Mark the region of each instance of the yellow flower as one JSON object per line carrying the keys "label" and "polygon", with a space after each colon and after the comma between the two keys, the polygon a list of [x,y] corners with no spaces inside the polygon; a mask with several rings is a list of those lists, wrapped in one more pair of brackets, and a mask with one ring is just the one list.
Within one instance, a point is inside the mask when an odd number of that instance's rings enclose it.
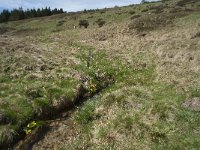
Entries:
{"label": "yellow flower", "polygon": [[30,128],[29,130],[25,130],[26,134],[30,134],[31,132]]}
{"label": "yellow flower", "polygon": [[29,128],[33,128],[38,124],[34,121],[30,123],[26,126]]}

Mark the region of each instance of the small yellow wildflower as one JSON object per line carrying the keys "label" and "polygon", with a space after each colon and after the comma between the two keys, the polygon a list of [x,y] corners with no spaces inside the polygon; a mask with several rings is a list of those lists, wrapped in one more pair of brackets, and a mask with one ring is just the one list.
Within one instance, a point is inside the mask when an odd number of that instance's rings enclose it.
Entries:
{"label": "small yellow wildflower", "polygon": [[29,128],[33,128],[38,124],[34,121],[30,123],[26,126]]}
{"label": "small yellow wildflower", "polygon": [[30,128],[29,130],[25,130],[25,131],[27,135],[31,133],[31,132]]}

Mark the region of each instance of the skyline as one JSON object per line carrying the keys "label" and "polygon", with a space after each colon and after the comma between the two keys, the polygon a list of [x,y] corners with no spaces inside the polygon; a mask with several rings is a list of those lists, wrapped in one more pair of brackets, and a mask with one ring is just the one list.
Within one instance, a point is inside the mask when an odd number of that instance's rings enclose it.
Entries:
{"label": "skyline", "polygon": [[[59,0],[55,1],[51,0],[37,0],[33,1],[29,0],[0,0],[0,13],[3,9],[7,9],[12,10],[12,9],[22,7],[23,9],[27,9],[36,8],[34,9],[40,8],[51,7],[52,9],[57,8],[63,8],[64,11],[71,12],[80,11],[86,9],[95,9],[108,8],[116,6],[126,6],[132,4],[138,4],[142,1],[140,0],[122,0],[124,1],[118,0],[77,0]],[[152,1],[157,1],[155,0],[149,0]]]}

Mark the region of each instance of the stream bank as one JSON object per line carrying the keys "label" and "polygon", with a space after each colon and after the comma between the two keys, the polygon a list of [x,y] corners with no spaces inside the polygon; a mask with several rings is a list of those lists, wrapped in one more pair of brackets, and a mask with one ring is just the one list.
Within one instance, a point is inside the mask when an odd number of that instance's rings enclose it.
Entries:
{"label": "stream bank", "polygon": [[[27,135],[12,148],[10,149],[23,150],[42,150],[53,149],[57,150],[58,149],[60,145],[64,145],[65,140],[71,140],[72,136],[74,138],[78,136],[80,132],[78,127],[73,118],[78,107],[80,107],[85,102],[91,99],[92,98],[99,96],[98,95],[105,87],[101,89],[99,89],[94,93],[92,94],[88,94],[86,90],[84,88],[80,88],[79,92],[74,103],[69,103],[71,104],[61,106],[60,108],[63,108],[59,111],[54,112],[58,112],[52,117],[48,116],[47,118],[42,117],[44,121],[43,125],[36,130],[31,133],[31,134]],[[51,115],[52,116],[52,113],[50,113]]]}

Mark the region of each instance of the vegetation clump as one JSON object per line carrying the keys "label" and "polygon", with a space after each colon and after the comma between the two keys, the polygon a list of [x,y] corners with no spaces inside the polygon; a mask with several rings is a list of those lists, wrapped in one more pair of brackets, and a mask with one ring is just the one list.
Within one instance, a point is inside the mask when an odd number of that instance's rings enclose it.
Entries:
{"label": "vegetation clump", "polygon": [[[161,28],[172,25],[173,24],[173,20],[177,17],[179,17],[177,16],[181,17],[185,15],[181,13],[175,13],[177,14],[173,14],[169,15],[171,14],[154,15],[152,13],[151,17],[147,16],[141,16],[143,17],[136,16],[136,19],[135,16],[133,20],[129,25],[129,29],[135,29],[139,32],[146,31],[150,31]],[[138,17],[140,18],[137,18]]]}
{"label": "vegetation clump", "polygon": [[58,21],[58,22],[56,26],[63,26],[63,24],[67,21],[63,20],[62,20]]}
{"label": "vegetation clump", "polygon": [[[200,19],[199,10],[200,2],[195,1],[195,5],[187,1],[181,6],[176,5],[179,0],[166,0],[161,2],[151,2],[143,4],[97,10],[88,10],[63,14],[47,17],[10,22],[0,24],[0,32],[4,35],[0,35],[0,149],[8,148],[20,135],[28,137],[37,137],[36,133],[41,133],[38,120],[47,120],[49,126],[54,127],[44,138],[34,146],[38,149],[45,147],[52,149],[57,149],[63,146],[67,149],[173,149],[198,149],[200,141],[199,134],[200,112],[199,47],[199,30]],[[88,30],[75,29],[78,22],[80,26]],[[57,140],[62,142],[57,147]],[[61,111],[68,111],[58,115]],[[91,28],[88,28],[90,22]],[[80,103],[87,99],[84,103]]]}
{"label": "vegetation clump", "polygon": [[80,20],[79,22],[79,26],[80,28],[83,27],[88,28],[89,24],[88,20]]}
{"label": "vegetation clump", "polygon": [[103,26],[106,22],[101,18],[96,21],[96,23],[97,23],[99,27],[103,27]]}

